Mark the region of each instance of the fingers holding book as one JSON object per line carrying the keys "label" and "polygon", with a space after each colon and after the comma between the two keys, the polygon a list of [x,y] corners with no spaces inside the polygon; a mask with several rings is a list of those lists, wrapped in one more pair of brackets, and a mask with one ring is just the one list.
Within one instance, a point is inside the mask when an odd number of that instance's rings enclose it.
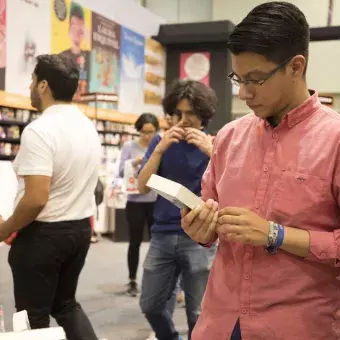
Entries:
{"label": "fingers holding book", "polygon": [[218,203],[210,199],[202,205],[197,207],[190,211],[186,208],[181,210],[181,214],[182,218],[181,222],[183,230],[195,241],[202,244],[207,244],[212,241],[215,237],[218,218]]}

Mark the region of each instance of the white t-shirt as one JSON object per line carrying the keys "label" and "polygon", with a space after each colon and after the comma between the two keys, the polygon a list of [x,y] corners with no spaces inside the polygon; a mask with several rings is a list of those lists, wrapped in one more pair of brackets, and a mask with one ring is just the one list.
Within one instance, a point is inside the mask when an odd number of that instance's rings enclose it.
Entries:
{"label": "white t-shirt", "polygon": [[19,182],[16,200],[16,205],[24,194],[24,178],[19,176],[34,175],[40,175],[51,176],[51,184],[49,200],[37,218],[38,221],[51,222],[75,220],[86,218],[94,214],[92,202],[99,175],[101,148],[100,140],[98,134],[90,120],[74,105],[53,105],[45,110],[40,118],[28,125],[22,133],[20,150],[13,164],[14,170],[18,177]]}

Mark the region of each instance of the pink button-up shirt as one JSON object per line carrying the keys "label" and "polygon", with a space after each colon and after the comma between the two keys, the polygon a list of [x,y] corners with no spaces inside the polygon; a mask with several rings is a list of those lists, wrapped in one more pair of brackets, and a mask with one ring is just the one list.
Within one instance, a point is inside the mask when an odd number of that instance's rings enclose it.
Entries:
{"label": "pink button-up shirt", "polygon": [[216,138],[211,162],[204,176],[202,184],[202,195],[205,200],[212,198],[219,202],[220,208],[230,206],[248,208],[267,220],[309,231],[311,243],[308,257],[304,259],[281,250],[275,255],[268,254],[263,247],[256,247],[230,242],[221,235],[217,255],[211,272],[202,306],[202,311],[194,331],[193,340],[229,340],[236,321],[240,317],[242,340],[337,340],[333,329],[337,326],[334,316],[340,304],[340,248],[340,115],[320,103],[316,92],[303,104],[286,115],[278,126],[273,128],[265,121],[251,114],[228,124],[222,129]]}

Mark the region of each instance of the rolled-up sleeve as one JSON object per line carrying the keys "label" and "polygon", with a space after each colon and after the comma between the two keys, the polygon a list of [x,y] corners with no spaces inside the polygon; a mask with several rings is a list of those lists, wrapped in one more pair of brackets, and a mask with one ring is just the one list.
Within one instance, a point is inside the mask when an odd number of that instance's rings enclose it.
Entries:
{"label": "rolled-up sleeve", "polygon": [[[309,230],[310,240],[310,244],[309,253],[305,260],[315,261],[336,267],[340,267],[340,219],[338,229],[331,231]],[[333,187],[333,193],[334,197],[337,197],[338,210],[340,210],[340,161],[338,165],[337,165],[332,185]],[[338,159],[340,160],[340,156]]]}
{"label": "rolled-up sleeve", "polygon": [[340,267],[340,230],[337,230],[333,232],[315,231],[309,231],[310,237],[310,248],[308,256],[305,258],[308,260],[319,262],[331,265],[336,267]]}

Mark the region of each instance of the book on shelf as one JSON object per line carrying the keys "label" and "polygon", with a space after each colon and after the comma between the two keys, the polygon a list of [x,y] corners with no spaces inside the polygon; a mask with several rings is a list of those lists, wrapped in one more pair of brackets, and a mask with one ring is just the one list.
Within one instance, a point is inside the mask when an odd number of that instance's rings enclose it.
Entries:
{"label": "book on shelf", "polygon": [[174,204],[176,206],[181,209],[186,207],[192,210],[196,207],[204,204],[203,200],[184,186],[179,183],[173,181],[158,175],[153,174],[148,181],[146,185],[155,192]]}

